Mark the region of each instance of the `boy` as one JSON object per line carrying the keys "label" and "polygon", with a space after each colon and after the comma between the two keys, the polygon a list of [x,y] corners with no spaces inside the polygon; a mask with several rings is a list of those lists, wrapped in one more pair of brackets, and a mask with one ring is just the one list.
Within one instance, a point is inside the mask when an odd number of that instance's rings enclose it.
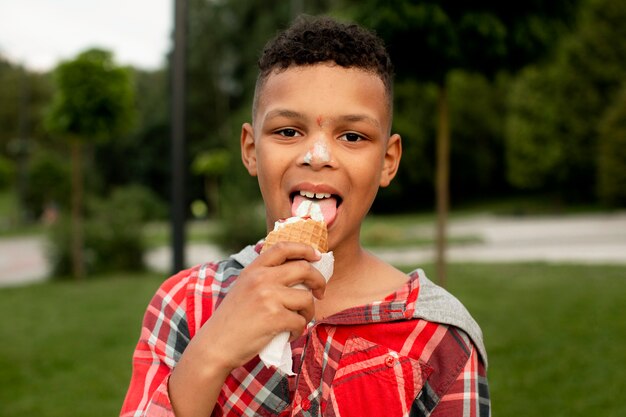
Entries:
{"label": "boy", "polygon": [[[268,230],[277,220],[292,216],[296,201],[311,200],[320,207],[329,232],[328,245],[335,255],[334,272],[328,284],[311,263],[320,259],[320,253],[306,244],[279,243],[261,254],[262,241],[221,262],[209,263],[181,272],[163,283],[147,309],[140,339],[134,355],[132,379],[121,416],[309,416],[487,416],[490,412],[485,366],[486,356],[479,327],[456,299],[427,280],[422,270],[406,275],[362,249],[359,239],[360,227],[380,187],[386,187],[396,174],[401,155],[401,136],[390,133],[392,121],[392,66],[381,40],[362,28],[323,18],[301,18],[267,45],[259,61],[260,71],[255,92],[251,124],[243,124],[241,136],[242,160],[250,175],[257,177],[265,204]],[[290,331],[294,377],[262,363],[257,354],[282,331]],[[310,290],[296,288],[301,283]]]}

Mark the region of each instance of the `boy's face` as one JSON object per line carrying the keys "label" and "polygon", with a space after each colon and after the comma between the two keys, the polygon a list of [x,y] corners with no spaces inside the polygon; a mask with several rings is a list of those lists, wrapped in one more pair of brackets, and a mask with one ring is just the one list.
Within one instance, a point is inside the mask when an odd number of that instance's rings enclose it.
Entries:
{"label": "boy's face", "polygon": [[400,136],[388,134],[391,122],[383,83],[374,73],[327,64],[296,67],[271,74],[259,92],[253,126],[244,123],[241,140],[243,162],[251,175],[257,176],[266,208],[268,230],[279,219],[292,216],[298,202],[314,193],[329,226],[329,249],[333,248],[346,239],[358,238],[361,223],[368,211],[380,186],[387,186],[396,173],[401,153]]}

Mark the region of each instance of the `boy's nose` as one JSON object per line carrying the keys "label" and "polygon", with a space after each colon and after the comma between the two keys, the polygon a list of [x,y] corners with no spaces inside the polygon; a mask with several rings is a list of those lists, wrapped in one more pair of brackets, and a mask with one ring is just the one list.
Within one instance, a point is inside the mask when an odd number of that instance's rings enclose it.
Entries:
{"label": "boy's nose", "polygon": [[302,158],[302,162],[304,165],[308,165],[314,168],[318,169],[325,166],[329,166],[333,164],[333,159],[328,144],[323,139],[317,139],[313,144],[305,153]]}

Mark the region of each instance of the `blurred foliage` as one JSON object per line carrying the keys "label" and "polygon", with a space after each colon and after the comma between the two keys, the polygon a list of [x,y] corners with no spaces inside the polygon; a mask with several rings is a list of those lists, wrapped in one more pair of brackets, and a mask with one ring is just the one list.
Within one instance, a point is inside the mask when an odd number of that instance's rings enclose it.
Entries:
{"label": "blurred foliage", "polygon": [[214,149],[209,151],[203,151],[196,155],[191,167],[192,173],[211,178],[224,176],[231,162],[231,154],[228,150],[222,149]]}
{"label": "blurred foliage", "polygon": [[521,188],[551,188],[557,186],[564,174],[558,171],[558,164],[563,155],[562,143],[553,139],[558,133],[557,121],[559,110],[559,104],[549,99],[555,95],[555,88],[559,76],[553,71],[543,71],[535,67],[528,67],[522,73],[513,86],[510,98],[510,112],[507,117],[506,126],[508,178],[512,184]]}
{"label": "blurred foliage", "polygon": [[456,70],[450,73],[448,84],[449,88],[448,92],[450,105],[451,133],[452,138],[450,187],[453,195],[457,200],[475,200],[486,195],[496,195],[505,192],[508,188],[505,178],[501,173],[505,171],[504,158],[504,119],[496,116],[505,108],[508,91],[507,87],[511,77],[508,73],[501,72],[494,80],[490,81],[482,74]]}
{"label": "blurred foliage", "polygon": [[47,207],[53,206],[58,209],[66,209],[69,207],[70,193],[70,178],[71,174],[69,165],[67,163],[67,158],[61,154],[52,150],[38,149],[32,156],[27,172],[27,179],[29,186],[24,197],[25,209],[35,218],[39,218]]}
{"label": "blurred foliage", "polygon": [[51,89],[49,74],[43,74],[31,71],[21,66],[8,62],[0,53],[0,155],[16,158],[29,151],[32,144],[36,139],[45,137],[44,129],[42,121],[42,114],[50,99]]}
{"label": "blurred foliage", "polygon": [[134,115],[133,102],[133,92],[129,70],[115,65],[111,52],[99,49],[89,49],[77,55],[75,59],[63,62],[55,69],[54,78],[56,90],[46,121],[49,132],[74,139],[91,141],[111,138],[127,130],[132,123]]}
{"label": "blurred foliage", "polygon": [[105,180],[103,184],[106,192],[115,187],[131,183],[140,183],[154,191],[164,201],[168,201],[170,194],[170,160],[168,156],[171,148],[170,141],[170,127],[168,109],[168,74],[166,70],[150,71],[133,70],[136,122],[133,129],[122,135],[118,135],[115,140],[94,143],[93,160],[94,168]]}
{"label": "blurred foliage", "polygon": [[604,203],[614,206],[626,206],[626,83],[624,83],[620,93],[608,108],[600,124],[599,130],[598,193]]}
{"label": "blurred foliage", "polygon": [[[219,218],[220,212],[220,188],[223,177],[227,174],[229,166],[232,164],[231,158],[232,154],[228,149],[214,149],[209,151],[204,151],[197,154],[192,163],[191,172],[196,175],[201,176],[204,180],[205,196],[211,207],[211,215],[216,218]],[[196,213],[200,213],[198,204],[201,200],[195,200],[192,204],[192,213],[194,205],[196,208]]]}
{"label": "blurred foliage", "polygon": [[[85,266],[89,276],[103,272],[140,270],[144,268],[143,258],[145,247],[143,232],[144,225],[150,221],[162,218],[165,210],[162,202],[151,190],[139,185],[131,185],[113,190],[109,196],[101,198],[93,196],[87,201],[85,227]],[[54,277],[67,277],[71,272],[71,229],[69,219],[65,215],[51,228],[48,246],[48,253]]]}
{"label": "blurred foliage", "polygon": [[[254,243],[266,235],[266,229],[265,212],[256,178],[251,178],[242,163],[235,163],[229,166],[228,173],[221,179],[220,188],[222,190],[219,203],[220,227],[215,237],[215,241],[226,251],[238,251],[245,245]],[[239,114],[235,114],[231,121],[233,130],[240,126],[240,120],[244,120],[251,113],[247,106],[239,110]],[[226,144],[228,151],[237,157],[236,161],[238,162],[240,154],[239,141],[232,140]]]}
{"label": "blurred foliage", "polygon": [[598,172],[605,170],[597,164],[607,162],[607,158],[598,158],[599,130],[608,107],[616,102],[616,97],[626,76],[626,42],[615,41],[619,39],[626,39],[626,3],[622,1],[602,0],[590,0],[582,7],[574,30],[563,38],[554,58],[527,68],[514,83],[511,95],[511,107],[507,117],[506,139],[507,159],[509,166],[508,177],[513,185],[524,188],[556,191],[568,200],[591,201],[599,191]]}
{"label": "blurred foliage", "polygon": [[395,91],[393,131],[399,133],[402,137],[403,154],[398,174],[389,187],[380,189],[378,197],[371,208],[375,212],[390,212],[402,210],[410,210],[416,207],[425,208],[432,208],[433,194],[432,186],[434,179],[434,159],[435,111],[437,92],[434,85],[419,83],[414,80],[396,81]]}
{"label": "blurred foliage", "polygon": [[71,212],[72,268],[75,279],[82,279],[85,274],[84,237],[82,224],[84,199],[84,178],[83,168],[85,156],[85,145],[93,142],[113,139],[130,129],[134,120],[134,90],[129,70],[116,65],[111,51],[93,48],[80,53],[73,59],[60,63],[54,71],[55,89],[51,105],[46,116],[46,126],[50,133],[58,136],[68,143],[71,150]]}
{"label": "blurred foliage", "polygon": [[[383,0],[219,1],[191,0],[189,4],[187,128],[187,208],[195,200],[206,200],[223,219],[219,242],[233,250],[264,235],[265,227],[262,203],[256,182],[239,163],[239,136],[242,122],[250,120],[250,107],[257,71],[256,60],[265,42],[299,13],[326,13],[361,22],[374,29],[387,41],[396,69],[394,130],[403,136],[403,163],[392,186],[382,190],[372,209],[375,214],[432,209],[434,189],[437,83],[447,82],[452,135],[450,188],[453,205],[489,198],[559,194],[565,202],[592,204],[599,201],[623,207],[622,148],[623,99],[619,99],[626,68],[625,2],[608,0],[533,0],[514,4],[492,1],[475,2]],[[88,126],[106,127],[113,141],[95,140],[85,154],[89,193],[104,195],[128,184],[143,184],[165,202],[170,198],[169,68],[150,71],[122,68],[130,87],[118,102],[96,101],[88,93],[54,97],[55,108],[82,103],[101,115],[124,104],[126,132],[96,121],[58,118],[55,125],[85,132]],[[41,211],[45,200],[56,200],[61,208],[67,207],[68,179],[61,180],[69,158],[65,144],[53,140],[44,128],[44,110],[53,100],[53,74],[32,72],[0,57],[0,155],[10,159],[14,167],[13,181],[28,179],[16,189],[31,212]],[[210,175],[196,175],[194,166],[208,154],[220,161]],[[87,63],[111,58],[106,51],[93,52]],[[70,77],[78,88],[86,82],[84,70]],[[50,181],[40,174],[34,175],[35,170],[50,170]],[[107,134],[103,131],[87,138],[96,139]],[[136,124],[126,123],[135,115]]]}
{"label": "blurred foliage", "polygon": [[15,164],[12,160],[4,156],[0,155],[0,190],[4,190],[12,186],[14,182],[16,169]]}
{"label": "blurred foliage", "polygon": [[551,1],[531,0],[513,4],[494,0],[463,2],[448,0],[364,0],[360,1],[346,1],[347,15],[373,29],[387,42],[390,54],[399,77],[430,81],[443,85],[450,70],[463,69],[472,72],[479,72],[490,77],[503,70],[515,70],[540,57],[554,44],[554,40],[564,31],[570,15],[575,12],[579,0],[555,0]]}

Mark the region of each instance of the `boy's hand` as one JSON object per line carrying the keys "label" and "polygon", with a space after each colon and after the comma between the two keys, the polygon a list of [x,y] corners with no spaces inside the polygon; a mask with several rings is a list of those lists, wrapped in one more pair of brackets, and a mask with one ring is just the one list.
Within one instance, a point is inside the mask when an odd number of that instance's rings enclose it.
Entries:
{"label": "boy's hand", "polygon": [[[326,283],[321,273],[309,263],[320,259],[320,254],[306,244],[281,242],[265,252],[241,272],[230,291],[209,319],[191,340],[169,378],[168,391],[177,416],[210,415],[224,382],[232,370],[246,363],[263,349],[275,335],[288,330],[294,339],[302,333],[306,325],[314,316],[314,297],[319,298],[323,296]],[[297,284],[302,284],[312,291],[290,287]]]}
{"label": "boy's hand", "polygon": [[[204,346],[205,359],[230,371],[235,368],[244,364],[261,351],[275,335],[284,331],[290,331],[292,340],[302,334],[306,325],[314,316],[314,297],[319,299],[323,297],[326,283],[321,273],[309,263],[320,259],[320,255],[310,246],[298,243],[280,242],[262,254],[243,270],[230,291],[208,321],[203,326],[190,343],[189,348],[192,344]],[[292,287],[297,284],[302,284],[311,291]]]}

